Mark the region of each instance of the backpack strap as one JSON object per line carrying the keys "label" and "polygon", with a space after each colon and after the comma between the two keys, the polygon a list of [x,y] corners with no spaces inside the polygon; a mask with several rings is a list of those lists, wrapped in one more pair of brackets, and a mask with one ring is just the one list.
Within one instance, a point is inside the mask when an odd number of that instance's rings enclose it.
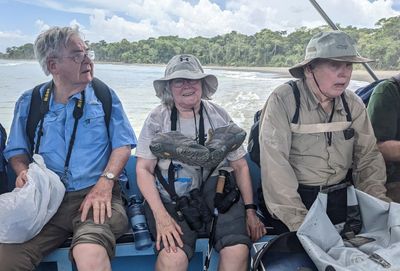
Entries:
{"label": "backpack strap", "polygon": [[352,121],[352,117],[351,112],[349,108],[348,104],[345,98],[344,91],[341,95],[341,97],[344,109],[345,109],[346,114],[346,118],[348,122],[351,122]]}
{"label": "backpack strap", "polygon": [[104,117],[108,135],[109,137],[109,125],[111,116],[112,106],[112,99],[111,92],[108,86],[98,78],[93,78],[92,83],[93,88],[96,96],[100,101],[102,104],[103,110],[105,114],[105,117]]}
{"label": "backpack strap", "polygon": [[36,129],[37,126],[41,118],[41,110],[39,110],[41,106],[42,99],[41,98],[40,89],[41,89],[43,85],[47,84],[49,83],[44,83],[34,87],[32,93],[29,112],[27,121],[26,126],[26,131],[29,142],[30,150],[30,152],[33,156],[34,148],[34,140]]}
{"label": "backpack strap", "polygon": [[294,96],[296,104],[296,108],[295,113],[292,119],[292,123],[295,124],[297,124],[299,119],[300,101],[300,92],[295,81],[291,80],[287,82],[291,87],[293,91]]}

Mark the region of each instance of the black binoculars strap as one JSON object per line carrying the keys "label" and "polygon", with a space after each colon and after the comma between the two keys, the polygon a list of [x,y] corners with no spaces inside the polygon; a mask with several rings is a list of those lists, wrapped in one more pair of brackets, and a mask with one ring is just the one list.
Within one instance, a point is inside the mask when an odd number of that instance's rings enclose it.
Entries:
{"label": "black binoculars strap", "polygon": [[[197,136],[197,126],[196,115],[193,108],[196,134],[196,140],[198,137],[198,143],[203,146],[205,145],[205,132],[204,123],[203,108],[204,110],[203,102],[201,102],[200,105],[199,115],[200,115],[199,131]],[[171,122],[171,131],[176,131],[177,129],[177,124],[178,114],[177,110],[175,106],[173,106],[171,112],[170,120]]]}
{"label": "black binoculars strap", "polygon": [[75,118],[73,130],[70,141],[65,163],[64,168],[65,171],[68,171],[69,166],[69,162],[71,157],[72,150],[76,136],[77,127],[79,119],[83,116],[83,109],[85,102],[85,93],[83,90],[81,93],[81,98],[78,100],[76,100],[75,107],[73,112],[74,120]]}

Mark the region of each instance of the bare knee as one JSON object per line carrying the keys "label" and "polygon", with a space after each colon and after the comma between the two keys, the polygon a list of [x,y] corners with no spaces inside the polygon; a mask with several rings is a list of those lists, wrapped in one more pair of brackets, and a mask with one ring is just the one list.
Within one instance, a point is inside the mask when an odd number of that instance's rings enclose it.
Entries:
{"label": "bare knee", "polygon": [[221,248],[220,254],[219,271],[230,270],[247,270],[248,265],[249,251],[247,246],[243,244],[237,244],[239,245],[229,246],[222,249]]}
{"label": "bare knee", "polygon": [[188,259],[184,251],[179,248],[178,249],[176,253],[172,251],[168,253],[167,253],[164,248],[159,254],[157,258],[156,266],[156,270],[159,271],[167,271],[172,270],[176,271],[181,270],[187,270],[188,266]]}
{"label": "bare knee", "polygon": [[76,264],[79,271],[93,270],[110,271],[111,267],[110,261],[106,250],[103,246],[96,244],[82,243],[84,244],[78,244],[73,248],[72,253],[74,259]]}

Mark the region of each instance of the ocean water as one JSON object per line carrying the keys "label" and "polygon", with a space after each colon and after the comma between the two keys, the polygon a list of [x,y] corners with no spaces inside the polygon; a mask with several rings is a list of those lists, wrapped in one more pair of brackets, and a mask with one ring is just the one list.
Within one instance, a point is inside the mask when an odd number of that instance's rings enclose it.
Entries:
{"label": "ocean water", "polygon": [[[213,73],[219,80],[219,86],[217,92],[212,96],[212,100],[226,109],[236,123],[248,132],[253,122],[254,113],[263,106],[267,98],[274,88],[290,79],[274,73],[251,72],[210,69],[205,69],[205,73]],[[135,133],[139,135],[142,125],[150,110],[161,102],[155,95],[155,91],[152,84],[154,80],[163,76],[165,66],[105,64],[95,64],[95,75],[114,89],[121,100]],[[50,77],[46,77],[36,61],[20,61],[0,60],[0,122],[8,131],[11,125],[15,102],[22,93],[40,83],[50,80]],[[366,82],[352,80],[349,87],[351,90],[368,83]]]}

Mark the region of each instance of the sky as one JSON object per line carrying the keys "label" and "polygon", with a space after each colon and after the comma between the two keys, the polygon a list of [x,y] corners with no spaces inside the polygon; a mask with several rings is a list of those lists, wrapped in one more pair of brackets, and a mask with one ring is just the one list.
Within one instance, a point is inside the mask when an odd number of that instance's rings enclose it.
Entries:
{"label": "sky", "polygon": [[[68,26],[79,25],[80,29],[84,34],[86,40],[93,42],[104,40],[108,42],[115,42],[124,39],[131,41],[136,41],[153,37],[172,35],[187,38],[199,36],[211,37],[236,31],[247,35],[251,35],[265,28],[275,31],[284,31],[291,32],[303,26],[314,27],[326,24],[322,18],[308,0],[66,0],[62,1],[46,0],[0,0],[0,52],[5,52],[7,47],[20,46],[26,43],[33,43],[38,34],[52,26]],[[400,15],[400,0],[316,0],[333,22],[338,23],[343,26],[367,27],[372,28],[379,19]]]}

